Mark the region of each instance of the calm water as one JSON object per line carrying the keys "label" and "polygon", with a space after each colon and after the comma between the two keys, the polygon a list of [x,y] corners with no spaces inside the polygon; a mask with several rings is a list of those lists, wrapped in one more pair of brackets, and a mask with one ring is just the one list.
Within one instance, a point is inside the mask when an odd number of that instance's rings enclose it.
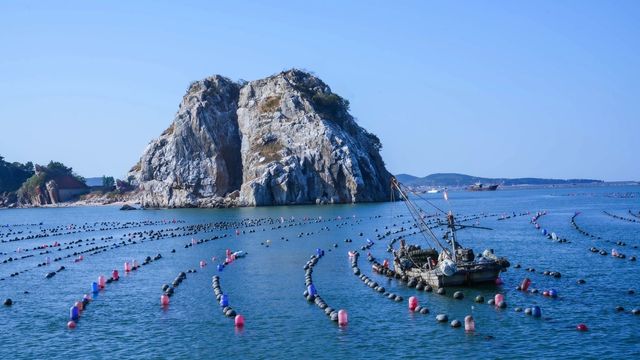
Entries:
{"label": "calm water", "polygon": [[[523,267],[503,273],[504,285],[464,290],[465,300],[453,300],[451,289],[446,296],[420,292],[372,273],[364,255],[359,262],[364,273],[405,298],[403,303],[392,302],[365,286],[351,271],[346,251],[359,248],[370,238],[376,243],[369,251],[380,259],[387,257],[386,246],[394,235],[376,242],[376,234],[411,226],[403,203],[212,210],[189,209],[123,212],[114,207],[0,210],[0,238],[7,240],[58,227],[63,235],[0,244],[0,260],[34,254],[35,256],[0,264],[0,299],[13,298],[14,306],[0,308],[1,359],[12,358],[336,358],[560,358],[640,357],[640,317],[629,312],[640,307],[640,265],[628,258],[640,254],[640,224],[604,215],[603,210],[633,220],[627,210],[640,211],[640,187],[508,190],[489,193],[450,193],[451,204],[458,215],[489,214],[478,222],[494,231],[462,230],[458,240],[479,252],[488,247]],[[319,246],[327,251],[313,271],[314,285],[331,307],[348,310],[350,324],[342,330],[304,297],[304,264]],[[108,285],[84,311],[75,330],[66,329],[70,306],[91,290],[91,284],[101,274],[109,277],[114,267],[121,272],[121,280]],[[221,276],[221,285],[232,306],[247,319],[243,330],[235,330],[233,320],[222,315],[211,288],[211,276]],[[530,224],[530,215],[499,221],[498,215],[548,210],[538,223],[571,243],[551,242]],[[472,335],[435,321],[435,314],[448,313],[450,320],[474,314],[477,332]],[[188,269],[195,269],[176,290],[168,309],[160,306],[161,286]],[[263,219],[259,225],[245,222],[236,236],[235,228],[212,228],[185,236],[182,226]],[[558,289],[558,299],[519,292],[513,288],[527,275],[537,289]],[[476,294],[491,298],[497,292],[504,293],[510,308],[503,310],[472,302]],[[226,248],[250,253],[218,272],[210,258],[224,259]],[[164,257],[125,276],[122,263],[135,259],[140,262],[159,253]],[[156,240],[130,238],[133,232],[164,229],[175,236]],[[413,295],[432,312],[428,315],[412,314],[407,309],[407,298]],[[514,311],[515,307],[541,306],[543,318],[535,319]],[[85,256],[79,263],[66,255],[103,245],[107,251]],[[43,250],[15,251],[57,241],[64,244],[47,255],[38,255]],[[572,228],[570,220],[575,211],[582,211],[576,220],[579,226],[603,239],[587,238]],[[628,256],[624,259],[590,253],[591,245],[609,252],[614,248]],[[228,236],[186,248],[192,239],[200,240]],[[563,273],[560,279],[542,275],[545,269]],[[48,280],[44,275],[62,266],[67,268]],[[447,208],[439,194],[429,196],[437,205]],[[574,326],[584,322],[591,330],[579,333]],[[64,259],[38,268],[47,257]],[[71,233],[86,223],[94,230]],[[421,235],[413,235],[408,241],[425,242]],[[84,240],[65,251],[68,241]],[[114,229],[130,222],[138,227]],[[199,260],[206,260],[208,266],[199,268]],[[615,306],[624,306],[625,312],[615,312]],[[606,241],[624,241],[624,247]],[[536,268],[536,274],[524,271],[528,267]],[[585,285],[577,285],[577,279],[587,280]],[[93,226],[97,221],[114,223]],[[124,240],[126,246],[111,245]],[[271,239],[269,248],[261,244]],[[266,218],[277,220],[269,225]]]}

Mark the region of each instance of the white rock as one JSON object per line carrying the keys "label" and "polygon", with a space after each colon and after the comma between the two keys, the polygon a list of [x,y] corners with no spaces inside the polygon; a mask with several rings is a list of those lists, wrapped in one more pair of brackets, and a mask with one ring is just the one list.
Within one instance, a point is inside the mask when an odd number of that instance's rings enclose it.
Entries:
{"label": "white rock", "polygon": [[147,146],[138,164],[131,171],[139,185],[140,201],[144,207],[193,207],[244,206],[313,203],[344,203],[370,201],[384,201],[390,198],[390,177],[379,154],[380,143],[376,137],[357,125],[348,113],[344,100],[330,92],[329,87],[316,77],[298,70],[290,70],[273,76],[241,85],[217,75],[192,84],[183,99],[175,119],[167,131]]}

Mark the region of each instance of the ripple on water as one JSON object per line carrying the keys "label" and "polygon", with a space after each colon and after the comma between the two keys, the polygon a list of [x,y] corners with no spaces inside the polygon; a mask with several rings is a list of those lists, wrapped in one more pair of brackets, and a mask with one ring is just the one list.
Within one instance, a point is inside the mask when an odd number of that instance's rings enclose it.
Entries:
{"label": "ripple on water", "polygon": [[[112,207],[15,210],[0,210],[0,223],[43,223],[50,225],[99,221],[125,221],[178,219],[190,224],[246,218],[321,216],[325,219],[342,216],[341,222],[315,223],[271,230],[271,226],[261,226],[237,237],[232,229],[165,239],[114,249],[73,264],[67,259],[41,269],[34,266],[44,258],[40,256],[0,265],[0,276],[28,267],[35,269],[0,282],[0,298],[12,297],[16,305],[0,308],[0,329],[4,335],[0,358],[65,358],[80,355],[84,358],[219,358],[232,357],[253,358],[312,357],[379,358],[475,358],[602,357],[609,358],[623,354],[640,356],[640,318],[627,311],[639,306],[640,295],[626,294],[630,286],[640,291],[637,263],[588,252],[590,245],[610,251],[611,246],[580,235],[569,223],[575,210],[583,211],[577,220],[582,228],[605,239],[639,244],[640,224],[621,221],[603,214],[603,210],[628,218],[628,209],[640,210],[637,199],[606,196],[614,192],[633,192],[633,188],[502,190],[494,193],[450,193],[451,203],[459,214],[501,213],[546,210],[550,213],[539,220],[540,224],[572,242],[565,244],[552,243],[535,230],[525,215],[497,222],[495,217],[479,219],[482,225],[493,227],[495,231],[460,231],[460,240],[478,252],[487,247],[523,266],[503,273],[504,286],[464,289],[464,300],[452,300],[453,290],[442,296],[417,291],[373,273],[364,256],[358,261],[362,271],[388,290],[404,297],[414,296],[432,312],[428,315],[408,313],[406,301],[398,304],[371,290],[352,274],[346,251],[362,247],[367,237],[377,243],[369,250],[379,260],[389,256],[385,247],[392,237],[377,242],[374,231],[408,219],[402,204],[371,204],[319,207],[306,206],[247,209],[120,212]],[[90,289],[91,282],[135,257],[138,261],[160,252],[164,257],[110,285],[88,306],[74,331],[65,328],[69,307]],[[313,280],[321,296],[331,305],[349,311],[349,325],[342,330],[302,297],[304,278],[302,267],[318,246],[328,251],[314,269]],[[232,319],[222,316],[210,286],[213,274],[218,274],[233,307],[247,319],[245,329],[236,331]],[[167,310],[160,308],[161,284],[170,283],[178,272],[196,268],[177,289]],[[447,313],[452,321],[473,313],[477,330],[474,335],[434,321],[437,313]],[[512,290],[526,275],[530,277],[534,288],[559,290],[558,300]],[[218,273],[210,257],[224,258],[226,248],[246,250],[249,254]],[[472,302],[477,294],[490,298],[498,291],[504,293],[509,306],[505,311]],[[541,306],[544,319],[536,319],[513,311],[515,307]],[[229,237],[184,249],[193,236],[198,239],[228,233]],[[113,235],[115,239],[135,230],[122,229],[91,233],[91,237]],[[43,274],[64,264],[68,269],[45,281]],[[54,238],[59,242],[85,238],[87,234],[71,234]],[[14,251],[18,243],[1,243],[0,252]],[[561,279],[541,275],[544,270],[561,271]],[[583,333],[574,330],[577,323],[586,323],[590,330]],[[21,242],[21,247],[43,243],[43,239]],[[618,249],[628,255],[640,253],[628,246]],[[624,306],[627,312],[615,313],[616,305]],[[197,267],[202,258],[210,264],[203,268]],[[580,277],[588,281],[583,286],[575,283]],[[536,267],[537,273],[525,272],[526,267]],[[171,225],[135,229],[162,229]],[[272,239],[269,248],[259,243]],[[344,238],[352,238],[354,243],[343,243]],[[408,239],[420,242],[419,235]],[[563,196],[572,191],[577,196]]]}

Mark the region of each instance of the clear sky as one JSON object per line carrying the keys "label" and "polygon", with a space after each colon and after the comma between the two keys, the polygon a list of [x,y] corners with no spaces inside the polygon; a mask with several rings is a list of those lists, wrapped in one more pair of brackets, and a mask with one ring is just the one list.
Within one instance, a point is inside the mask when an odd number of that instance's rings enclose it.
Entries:
{"label": "clear sky", "polygon": [[609,180],[640,180],[640,1],[282,1],[6,1],[0,1],[0,154],[10,161],[45,163],[52,159],[64,162],[83,176],[123,175],[138,159],[147,143],[168,127],[190,81],[218,73],[234,79],[255,80],[293,67],[311,70],[351,103],[351,108],[360,125],[382,138],[384,158],[390,171],[423,176],[435,172],[458,172],[487,177],[517,177],[594,178]]}

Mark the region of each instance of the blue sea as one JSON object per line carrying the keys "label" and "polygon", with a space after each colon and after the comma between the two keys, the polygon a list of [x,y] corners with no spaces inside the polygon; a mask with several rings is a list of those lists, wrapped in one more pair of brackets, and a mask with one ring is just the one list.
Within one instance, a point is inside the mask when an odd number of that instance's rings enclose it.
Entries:
{"label": "blue sea", "polygon": [[[640,358],[640,317],[630,310],[640,308],[640,263],[630,259],[640,252],[640,187],[621,186],[501,190],[494,192],[451,192],[447,203],[440,194],[422,195],[433,204],[490,230],[468,229],[458,231],[458,240],[478,253],[489,248],[510,260],[512,266],[500,276],[505,284],[447,290],[445,295],[420,291],[372,272],[366,256],[369,252],[379,261],[391,259],[386,247],[392,239],[403,234],[408,242],[427,246],[403,203],[222,209],[183,209],[124,211],[112,206],[0,210],[0,301],[11,298],[14,305],[0,307],[0,359],[139,358],[167,359],[364,358],[380,359],[457,358]],[[332,308],[347,310],[349,323],[341,328],[303,296],[305,276],[303,267],[319,247],[326,252],[313,269],[313,282],[319,294]],[[405,300],[397,303],[372,290],[353,274],[347,252],[358,249],[362,272]],[[233,319],[224,316],[211,287],[213,275],[220,276],[220,284],[234,310],[245,317],[245,327],[235,328]],[[435,321],[436,314],[447,314],[451,321],[473,315],[477,331],[469,333]],[[67,329],[70,307],[86,294],[92,297],[73,329]],[[187,273],[165,308],[160,305],[163,284],[171,284],[181,271]],[[473,302],[477,294],[489,298],[502,293],[509,306],[505,309]],[[121,278],[94,295],[90,290],[100,275],[110,278],[116,268]],[[417,296],[420,305],[431,310],[426,316],[408,311],[408,297]],[[216,266],[224,261],[227,250],[248,252],[219,271]],[[526,276],[540,293],[521,292],[515,289]],[[539,306],[543,315],[536,319],[514,309]],[[148,255],[152,261],[126,274],[124,262],[143,263]],[[422,198],[414,201],[430,215],[436,211]],[[542,234],[544,229],[567,242],[554,242]],[[537,230],[531,222],[533,215],[544,211]],[[556,289],[558,298],[542,296],[543,290]],[[453,290],[461,290],[465,296],[462,300],[453,299]],[[574,222],[590,237],[575,230],[570,220],[578,212]],[[544,271],[560,272],[560,278],[544,275]],[[585,324],[589,331],[576,331],[577,324]],[[606,251],[606,256],[590,251],[591,247]],[[369,240],[375,244],[367,250],[360,250]],[[610,256],[613,248],[626,258]],[[443,228],[433,230],[441,237]]]}

